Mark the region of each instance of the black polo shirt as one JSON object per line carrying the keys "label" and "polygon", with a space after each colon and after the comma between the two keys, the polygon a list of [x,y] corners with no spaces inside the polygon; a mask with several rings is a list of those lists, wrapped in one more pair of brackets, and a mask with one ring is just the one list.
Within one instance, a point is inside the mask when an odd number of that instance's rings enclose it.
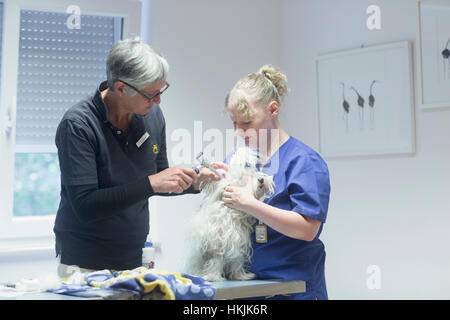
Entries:
{"label": "black polo shirt", "polygon": [[106,82],[103,82],[93,96],[87,97],[69,109],[63,117],[58,127],[55,140],[58,152],[61,174],[61,199],[55,222],[54,230],[56,237],[56,253],[61,255],[61,263],[92,269],[114,269],[118,270],[131,269],[141,265],[142,248],[149,230],[149,219],[148,198],[154,194],[147,176],[168,168],[165,132],[165,120],[159,105],[154,105],[146,116],[133,115],[127,134],[114,127],[109,120],[106,107],[101,97],[101,91],[106,90]]}

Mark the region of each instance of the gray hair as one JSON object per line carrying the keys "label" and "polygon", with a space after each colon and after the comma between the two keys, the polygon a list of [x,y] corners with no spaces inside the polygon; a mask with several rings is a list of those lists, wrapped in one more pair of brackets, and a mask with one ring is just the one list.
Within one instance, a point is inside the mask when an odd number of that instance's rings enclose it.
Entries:
{"label": "gray hair", "polygon": [[[157,52],[149,45],[138,40],[130,39],[117,41],[112,47],[107,58],[106,66],[107,80],[108,87],[114,91],[114,83],[120,79],[134,86],[139,90],[149,85],[166,79],[169,69],[168,61]],[[137,92],[131,88],[127,87],[126,91],[127,95],[132,96]]]}

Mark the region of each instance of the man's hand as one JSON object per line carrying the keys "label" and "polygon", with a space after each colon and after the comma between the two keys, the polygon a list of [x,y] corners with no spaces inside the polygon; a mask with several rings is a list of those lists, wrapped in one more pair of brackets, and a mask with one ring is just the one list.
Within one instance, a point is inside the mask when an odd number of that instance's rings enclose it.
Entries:
{"label": "man's hand", "polygon": [[197,182],[197,174],[193,169],[177,166],[168,168],[156,174],[152,175],[148,177],[153,190],[158,193],[174,193],[179,194],[190,187],[192,184]]}

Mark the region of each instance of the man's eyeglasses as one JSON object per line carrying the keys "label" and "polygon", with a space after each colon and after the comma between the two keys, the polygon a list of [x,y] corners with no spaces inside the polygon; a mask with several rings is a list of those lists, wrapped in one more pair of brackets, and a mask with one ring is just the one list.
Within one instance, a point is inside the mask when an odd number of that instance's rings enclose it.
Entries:
{"label": "man's eyeglasses", "polygon": [[143,93],[135,87],[126,82],[122,80],[118,79],[117,81],[123,82],[124,84],[128,86],[134,90],[147,100],[148,102],[153,103],[155,99],[157,99],[162,93],[168,89],[170,85],[166,82],[165,86],[157,93],[150,97],[147,95]]}

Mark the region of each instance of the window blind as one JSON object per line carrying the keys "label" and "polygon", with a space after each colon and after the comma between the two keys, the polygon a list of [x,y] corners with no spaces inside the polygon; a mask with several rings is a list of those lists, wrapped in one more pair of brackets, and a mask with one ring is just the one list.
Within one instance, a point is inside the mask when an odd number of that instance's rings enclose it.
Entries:
{"label": "window blind", "polygon": [[71,14],[30,10],[22,10],[20,16],[19,66],[18,75],[16,125],[16,145],[54,145],[54,139],[57,127],[65,111],[86,96],[93,93],[100,82],[106,79],[106,61],[107,55],[113,43],[121,38],[122,26],[122,18],[105,16],[81,15],[79,29],[70,29],[66,23]]}

